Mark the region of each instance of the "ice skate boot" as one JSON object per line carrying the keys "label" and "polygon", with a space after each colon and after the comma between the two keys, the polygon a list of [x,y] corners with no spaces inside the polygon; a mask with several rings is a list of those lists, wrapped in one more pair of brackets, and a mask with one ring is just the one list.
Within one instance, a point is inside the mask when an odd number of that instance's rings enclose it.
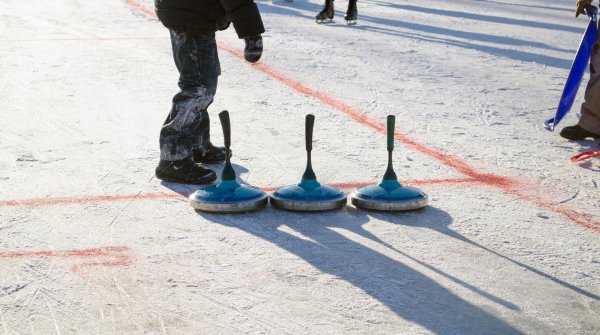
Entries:
{"label": "ice skate boot", "polygon": [[334,16],[334,9],[333,0],[325,0],[322,11],[316,16],[316,22],[319,23],[323,23],[332,22],[332,20]]}
{"label": "ice skate boot", "polygon": [[346,14],[344,18],[349,25],[356,24],[357,18],[357,8],[356,4],[357,0],[349,0],[348,7]]}

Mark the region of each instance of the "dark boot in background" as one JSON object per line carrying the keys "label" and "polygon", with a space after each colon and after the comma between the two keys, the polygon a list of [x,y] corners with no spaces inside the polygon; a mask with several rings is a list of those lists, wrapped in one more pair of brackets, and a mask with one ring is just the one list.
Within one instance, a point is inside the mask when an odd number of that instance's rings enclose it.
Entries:
{"label": "dark boot in background", "polygon": [[596,138],[594,139],[600,138],[600,134],[595,134],[588,131],[584,129],[578,125],[568,126],[562,129],[560,133],[560,136],[566,139],[577,141],[584,140],[588,138]]}
{"label": "dark boot in background", "polygon": [[332,20],[334,16],[334,7],[333,0],[325,0],[322,11],[316,16],[316,19],[317,23],[324,23],[326,19]]}
{"label": "dark boot in background", "polygon": [[344,18],[347,22],[349,24],[356,24],[357,16],[357,0],[349,0],[348,7],[346,14]]}

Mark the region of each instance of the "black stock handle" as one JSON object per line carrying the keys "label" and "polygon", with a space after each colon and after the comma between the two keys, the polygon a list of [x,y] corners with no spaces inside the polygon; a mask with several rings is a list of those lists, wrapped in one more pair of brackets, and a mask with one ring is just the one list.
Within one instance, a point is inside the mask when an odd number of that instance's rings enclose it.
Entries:
{"label": "black stock handle", "polygon": [[307,161],[307,165],[304,173],[302,179],[312,180],[316,180],[315,174],[312,168],[311,155],[312,147],[313,131],[315,116],[311,114],[306,114],[305,133],[306,141]]}
{"label": "black stock handle", "polygon": [[395,116],[393,115],[388,115],[387,118],[387,147],[388,151],[390,151],[394,149],[394,136],[395,130],[394,132],[395,124]]}
{"label": "black stock handle", "polygon": [[220,113],[219,114],[220,121],[222,126],[224,139],[224,143],[226,148],[229,148],[231,144],[231,130],[229,114],[227,110],[225,110]]}
{"label": "black stock handle", "polygon": [[395,130],[394,131],[395,125],[395,115],[387,115],[387,139],[388,161],[387,169],[383,178],[385,180],[397,180],[397,177],[393,169],[392,154],[394,148]]}
{"label": "black stock handle", "polygon": [[306,117],[305,131],[306,143],[306,150],[311,152],[312,148],[313,136],[313,131],[315,116],[311,114],[307,114]]}
{"label": "black stock handle", "polygon": [[230,161],[231,130],[229,114],[227,110],[223,110],[219,115],[220,121],[222,126],[224,139],[224,143],[226,148],[226,159],[224,168],[222,171],[221,179],[224,181],[227,180],[236,180],[236,175]]}

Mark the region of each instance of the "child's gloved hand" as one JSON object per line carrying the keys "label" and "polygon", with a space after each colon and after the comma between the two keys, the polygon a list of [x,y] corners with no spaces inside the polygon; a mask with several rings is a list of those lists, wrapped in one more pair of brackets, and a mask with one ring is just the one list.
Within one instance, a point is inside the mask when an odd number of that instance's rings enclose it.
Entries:
{"label": "child's gloved hand", "polygon": [[261,34],[256,36],[248,37],[244,37],[245,45],[244,54],[244,58],[249,62],[253,63],[257,62],[260,58],[262,54],[263,48],[263,44]]}
{"label": "child's gloved hand", "polygon": [[575,16],[577,17],[581,14],[586,14],[585,9],[585,7],[591,5],[592,1],[593,0],[578,0],[577,4],[576,5],[576,12]]}

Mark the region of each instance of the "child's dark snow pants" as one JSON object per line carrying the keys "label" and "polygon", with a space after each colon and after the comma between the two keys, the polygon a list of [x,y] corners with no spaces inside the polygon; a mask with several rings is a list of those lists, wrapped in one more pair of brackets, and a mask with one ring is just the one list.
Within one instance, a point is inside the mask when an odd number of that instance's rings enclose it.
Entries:
{"label": "child's dark snow pants", "polygon": [[191,34],[170,30],[173,55],[176,66],[180,74],[178,84],[181,91],[174,96],[171,110],[161,129],[159,141],[160,145],[160,159],[170,161],[181,160],[192,156],[192,149],[196,148],[209,141],[209,122],[207,108],[212,102],[217,88],[218,77],[221,72],[214,33],[205,35]]}

